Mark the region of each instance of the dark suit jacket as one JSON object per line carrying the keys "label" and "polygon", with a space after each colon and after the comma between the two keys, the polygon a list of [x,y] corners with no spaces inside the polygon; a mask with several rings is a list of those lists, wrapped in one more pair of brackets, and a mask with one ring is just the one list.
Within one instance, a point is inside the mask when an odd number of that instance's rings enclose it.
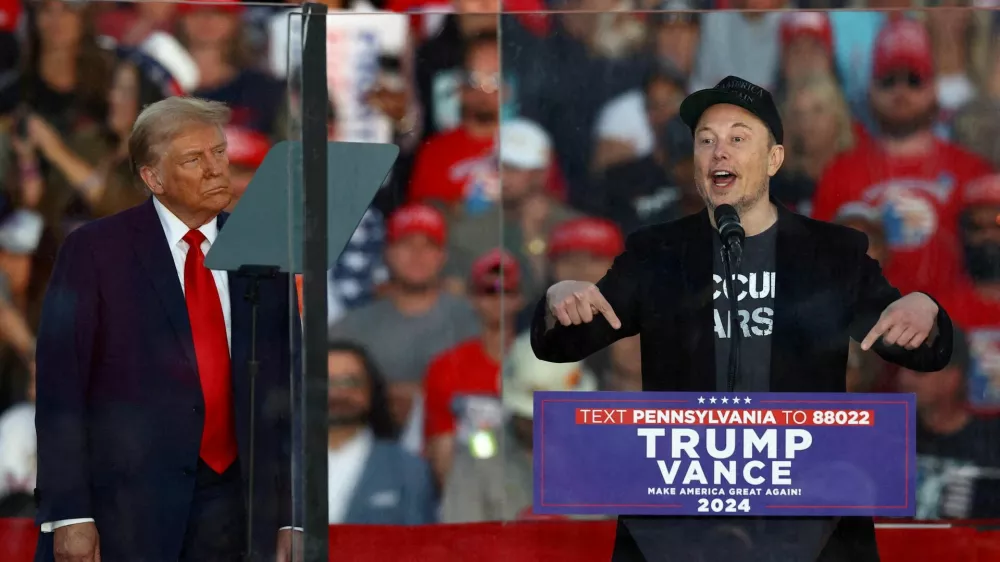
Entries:
{"label": "dark suit jacket", "polygon": [[[545,298],[537,305],[532,326],[532,346],[539,359],[556,362],[575,362],[623,337],[641,334],[642,384],[646,391],[716,391],[713,315],[713,230],[706,211],[671,222],[641,229],[627,238],[626,247],[598,286],[623,324],[615,331],[602,316],[585,325],[545,329]],[[866,255],[867,237],[854,229],[804,218],[779,206],[776,258],[776,290],[770,372],[770,392],[844,392],[849,338],[861,341],[888,305],[902,296],[885,280],[877,263]],[[864,562],[878,559],[872,519],[859,517],[841,517],[828,541],[822,536],[811,556],[779,559]],[[662,531],[670,527],[658,518],[620,516],[614,561],[671,560],[680,558],[661,558],[678,543]],[[951,359],[952,323],[942,308],[937,319],[939,334],[933,343],[912,351],[876,343],[875,350],[889,361],[918,371],[942,370]],[[657,544],[657,536],[673,544]],[[751,555],[747,560],[771,560]]]}
{"label": "dark suit jacket", "polygon": [[[59,253],[44,302],[37,346],[37,406],[38,470],[36,494],[38,523],[77,518],[95,518],[104,560],[136,562],[178,560],[190,510],[202,432],[204,405],[184,295],[161,224],[151,199],[141,205],[81,227],[67,237]],[[240,468],[245,478],[251,461],[255,462],[255,478],[253,552],[258,559],[273,559],[278,528],[290,524],[290,467],[289,382],[292,362],[298,355],[292,352],[289,315],[296,309],[289,305],[289,276],[261,281],[257,347],[260,367],[256,385],[256,459],[249,459],[249,388],[246,366],[249,357],[251,309],[244,297],[249,280],[230,274],[232,376]],[[217,218],[222,228],[227,215]]]}

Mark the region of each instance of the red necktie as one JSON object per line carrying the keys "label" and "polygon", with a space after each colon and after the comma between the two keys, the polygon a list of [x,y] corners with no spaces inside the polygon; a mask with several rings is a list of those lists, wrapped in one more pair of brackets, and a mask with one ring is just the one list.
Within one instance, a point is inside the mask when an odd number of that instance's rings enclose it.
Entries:
{"label": "red necktie", "polygon": [[205,403],[205,419],[199,457],[210,467],[221,475],[237,457],[237,448],[233,405],[229,351],[226,326],[218,290],[211,271],[204,266],[204,256],[200,245],[207,239],[199,230],[191,230],[182,239],[189,244],[184,271],[185,295],[191,328],[198,370]]}

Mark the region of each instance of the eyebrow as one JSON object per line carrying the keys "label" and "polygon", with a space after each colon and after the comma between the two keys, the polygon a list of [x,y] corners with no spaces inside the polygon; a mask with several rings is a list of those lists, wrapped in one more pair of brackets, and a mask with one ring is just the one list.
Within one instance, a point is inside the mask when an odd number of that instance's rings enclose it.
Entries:
{"label": "eyebrow", "polygon": [[[203,152],[201,149],[192,149],[184,151],[179,155],[184,156],[196,155]],[[211,147],[211,150],[215,150],[221,148],[227,148],[228,144],[226,140],[216,144]]]}
{"label": "eyebrow", "polygon": [[[735,128],[742,128],[752,133],[754,132],[752,128],[747,124],[743,122],[736,122],[730,125],[730,129]],[[705,131],[710,132],[713,130],[707,126],[702,126],[695,131],[695,135]]]}

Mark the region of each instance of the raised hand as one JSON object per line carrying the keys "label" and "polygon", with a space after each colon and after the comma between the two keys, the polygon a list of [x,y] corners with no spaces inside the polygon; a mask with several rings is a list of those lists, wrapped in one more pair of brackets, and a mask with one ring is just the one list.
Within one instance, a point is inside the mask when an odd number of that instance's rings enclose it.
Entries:
{"label": "raised hand", "polygon": [[591,322],[598,314],[604,317],[613,329],[621,328],[621,323],[611,306],[601,293],[597,286],[592,283],[580,281],[562,281],[551,286],[547,292],[547,303],[549,316],[563,326],[577,325]]}
{"label": "raised hand", "polygon": [[888,306],[882,313],[878,321],[861,343],[861,348],[867,352],[880,338],[887,345],[898,345],[911,350],[921,346],[936,330],[936,319],[939,307],[931,298],[922,293],[911,293],[897,300]]}

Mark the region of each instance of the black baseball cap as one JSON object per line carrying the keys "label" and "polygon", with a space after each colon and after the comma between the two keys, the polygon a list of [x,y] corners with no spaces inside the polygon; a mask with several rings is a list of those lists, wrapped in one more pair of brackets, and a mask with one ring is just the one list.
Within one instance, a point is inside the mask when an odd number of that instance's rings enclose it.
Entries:
{"label": "black baseball cap", "polygon": [[729,104],[738,106],[750,112],[763,121],[773,135],[778,144],[783,144],[783,128],[779,113],[770,93],[765,89],[739,77],[728,76],[717,84],[714,88],[705,89],[692,93],[680,105],[680,116],[693,133],[701,116],[709,107],[719,104]]}

